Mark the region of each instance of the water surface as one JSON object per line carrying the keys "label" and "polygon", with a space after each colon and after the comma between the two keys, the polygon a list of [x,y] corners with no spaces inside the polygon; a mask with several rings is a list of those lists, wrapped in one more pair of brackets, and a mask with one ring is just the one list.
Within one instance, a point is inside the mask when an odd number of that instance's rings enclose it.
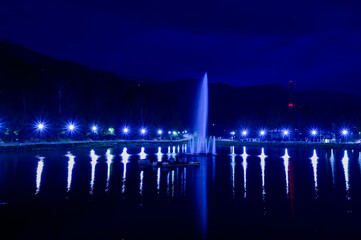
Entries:
{"label": "water surface", "polygon": [[[184,146],[172,146],[168,148],[127,148],[99,149],[13,153],[0,153],[0,191],[1,239],[189,239],[231,239],[268,237],[287,238],[353,238],[360,234],[361,212],[361,159],[358,152],[347,150],[263,148],[251,147],[217,148],[217,156],[194,156],[181,154]],[[200,161],[200,167],[158,168],[143,163],[158,161],[169,161],[173,159],[182,159],[186,161]]]}

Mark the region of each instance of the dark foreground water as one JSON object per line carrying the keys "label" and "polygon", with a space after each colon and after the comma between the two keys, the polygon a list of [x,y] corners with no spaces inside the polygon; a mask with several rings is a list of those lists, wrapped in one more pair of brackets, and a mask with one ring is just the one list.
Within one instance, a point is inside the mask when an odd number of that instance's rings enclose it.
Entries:
{"label": "dark foreground water", "polygon": [[[177,154],[156,155],[157,148],[145,148],[146,156],[139,154],[141,148],[128,148],[128,154],[122,154],[124,148],[63,151],[53,151],[18,153],[0,153],[0,239],[258,239],[262,238],[293,239],[342,239],[349,238],[359,239],[361,231],[361,160],[358,152],[338,150],[312,149],[293,149],[265,148],[263,152],[261,148],[247,147],[245,155],[243,147],[235,147],[235,155],[230,155],[230,148],[219,148],[217,156],[192,156]],[[173,158],[201,162],[200,167],[154,168],[150,165],[140,165],[138,160],[165,161]],[[162,152],[166,153],[168,149],[163,147]]]}

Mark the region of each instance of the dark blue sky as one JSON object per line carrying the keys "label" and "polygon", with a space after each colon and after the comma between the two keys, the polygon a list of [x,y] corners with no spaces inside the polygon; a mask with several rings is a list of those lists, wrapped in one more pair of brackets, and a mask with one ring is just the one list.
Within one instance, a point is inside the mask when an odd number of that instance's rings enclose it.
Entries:
{"label": "dark blue sky", "polygon": [[287,86],[288,80],[294,80],[297,90],[318,89],[360,93],[361,83],[361,1],[315,1],[284,1],[256,0],[250,1],[176,0],[149,1],[144,0],[118,1],[103,0],[98,2],[69,0],[34,1],[1,0],[0,5],[0,38],[7,39],[53,57],[78,62],[93,68],[114,71],[121,77],[152,79],[160,81],[167,81],[185,78],[200,78],[203,71],[208,70],[210,82],[222,82],[234,85],[254,85],[275,83]]}

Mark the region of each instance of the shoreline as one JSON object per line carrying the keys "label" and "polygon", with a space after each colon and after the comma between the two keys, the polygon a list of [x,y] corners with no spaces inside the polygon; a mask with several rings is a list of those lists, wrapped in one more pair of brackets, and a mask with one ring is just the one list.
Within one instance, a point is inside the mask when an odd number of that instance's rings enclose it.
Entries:
{"label": "shoreline", "polygon": [[[66,150],[80,148],[89,148],[93,147],[100,148],[119,147],[134,146],[140,146],[144,147],[148,146],[155,147],[167,145],[167,146],[177,144],[184,144],[188,142],[188,139],[181,139],[177,140],[93,140],[75,141],[53,142],[42,142],[10,143],[6,143],[0,144],[0,152],[23,151],[53,150],[61,149]],[[357,143],[331,143],[309,142],[256,142],[242,141],[223,139],[218,139],[216,142],[217,146],[223,147],[232,146],[248,146],[271,147],[280,147],[284,148],[288,147],[295,148],[306,148],[351,149],[361,149],[361,144]]]}
{"label": "shoreline", "polygon": [[223,139],[225,140],[217,140],[217,146],[249,146],[270,147],[295,148],[317,148],[338,149],[361,149],[361,144],[359,143],[350,142],[346,143],[332,143],[310,142],[269,142],[265,141],[259,142],[260,141],[255,142],[245,141],[227,140]]}

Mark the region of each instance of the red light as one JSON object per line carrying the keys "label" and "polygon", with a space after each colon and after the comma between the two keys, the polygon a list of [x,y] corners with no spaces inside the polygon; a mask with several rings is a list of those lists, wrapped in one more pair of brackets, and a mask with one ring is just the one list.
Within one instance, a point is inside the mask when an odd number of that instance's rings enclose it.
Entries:
{"label": "red light", "polygon": [[293,107],[295,105],[293,103],[289,103],[288,105],[289,107]]}

